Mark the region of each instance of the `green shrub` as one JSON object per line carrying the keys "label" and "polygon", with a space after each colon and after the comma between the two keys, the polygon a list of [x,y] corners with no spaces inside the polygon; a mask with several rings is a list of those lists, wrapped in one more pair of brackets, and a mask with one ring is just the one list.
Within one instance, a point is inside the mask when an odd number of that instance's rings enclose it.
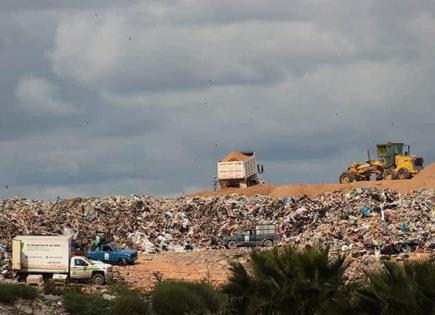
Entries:
{"label": "green shrub", "polygon": [[28,300],[33,300],[36,298],[37,294],[37,289],[34,287],[33,287],[26,285],[22,284],[20,285],[16,285],[17,294],[20,298]]}
{"label": "green shrub", "polygon": [[0,284],[0,303],[13,304],[18,298],[16,291],[13,285],[9,284]]}
{"label": "green shrub", "polygon": [[57,286],[54,280],[51,279],[45,282],[44,283],[43,290],[44,294],[49,295],[49,294],[56,295],[62,295],[64,291],[64,288]]}
{"label": "green shrub", "polygon": [[151,309],[148,302],[144,299],[146,298],[138,292],[133,290],[129,290],[125,288],[118,291],[118,296],[113,300],[112,309],[112,315],[122,315],[126,314],[133,315],[146,315],[151,314]]}
{"label": "green shrub", "polygon": [[72,315],[100,315],[103,313],[107,313],[110,309],[110,302],[106,300],[102,297],[98,295],[86,295],[81,293],[75,292],[66,292],[63,296],[63,301],[65,309]]}
{"label": "green shrub", "polygon": [[221,296],[209,285],[205,283],[186,283],[187,285],[190,289],[192,293],[198,295],[206,304],[207,310],[213,313],[218,312],[221,306],[222,300]]}
{"label": "green shrub", "polygon": [[4,283],[0,285],[0,303],[12,304],[19,298],[27,299],[28,300],[32,300],[36,298],[37,292],[36,288],[32,287],[22,284],[16,284]]}
{"label": "green shrub", "polygon": [[204,283],[193,283],[178,281],[163,281],[157,285],[152,294],[152,304],[154,312],[159,315],[163,315],[170,314],[174,315],[195,314],[208,314],[217,312],[219,310],[221,303],[221,296],[211,287]]}

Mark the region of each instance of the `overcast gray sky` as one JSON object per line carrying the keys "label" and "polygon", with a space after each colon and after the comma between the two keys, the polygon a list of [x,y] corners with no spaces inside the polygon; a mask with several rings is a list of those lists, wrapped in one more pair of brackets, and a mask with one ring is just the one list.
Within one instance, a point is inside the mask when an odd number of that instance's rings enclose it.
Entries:
{"label": "overcast gray sky", "polygon": [[289,1],[220,0],[156,1],[0,0],[0,199],[15,195],[41,199],[46,198],[117,194],[146,194],[173,195],[211,187],[217,161],[231,150],[253,150],[265,167],[265,180],[273,183],[336,182],[339,174],[352,160],[364,160],[366,149],[374,150],[376,143],[390,140],[410,143],[413,152],[423,155],[427,163],[435,160],[435,2],[395,0]]}

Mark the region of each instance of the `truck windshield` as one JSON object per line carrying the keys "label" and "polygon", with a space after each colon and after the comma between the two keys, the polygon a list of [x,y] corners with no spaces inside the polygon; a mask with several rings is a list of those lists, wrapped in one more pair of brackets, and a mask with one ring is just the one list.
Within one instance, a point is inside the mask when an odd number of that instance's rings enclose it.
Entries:
{"label": "truck windshield", "polygon": [[88,259],[84,257],[81,257],[81,259],[82,259],[88,263],[90,265],[94,265],[95,263]]}
{"label": "truck windshield", "polygon": [[117,251],[121,251],[119,249],[115,243],[111,243],[109,244],[112,249],[112,250],[116,252]]}

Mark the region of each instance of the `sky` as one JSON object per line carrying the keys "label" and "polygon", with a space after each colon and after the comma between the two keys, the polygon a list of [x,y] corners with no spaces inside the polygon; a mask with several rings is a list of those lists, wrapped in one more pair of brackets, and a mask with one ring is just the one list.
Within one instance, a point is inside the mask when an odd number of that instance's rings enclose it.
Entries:
{"label": "sky", "polygon": [[212,188],[217,161],[231,150],[255,151],[259,162],[265,165],[265,182],[277,184],[337,182],[339,174],[353,161],[365,160],[367,148],[374,154],[375,144],[388,141],[410,143],[412,153],[423,155],[426,165],[435,160],[435,2],[398,0],[283,0],[269,1],[247,0],[124,1],[106,0],[0,0],[0,199],[16,196],[38,199],[49,199],[88,196],[140,194],[170,196]]}

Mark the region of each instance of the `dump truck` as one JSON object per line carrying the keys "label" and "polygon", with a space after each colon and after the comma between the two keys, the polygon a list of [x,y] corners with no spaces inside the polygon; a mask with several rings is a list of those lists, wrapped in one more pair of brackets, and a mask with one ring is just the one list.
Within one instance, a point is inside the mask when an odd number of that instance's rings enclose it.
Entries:
{"label": "dump truck", "polygon": [[424,159],[420,156],[412,156],[410,152],[410,146],[403,143],[396,143],[389,142],[377,145],[377,159],[372,160],[368,150],[368,159],[364,162],[353,162],[351,166],[346,169],[339,177],[339,183],[349,183],[355,181],[369,181],[373,176],[377,180],[393,180],[400,179],[400,180],[412,178],[422,170]]}
{"label": "dump truck", "polygon": [[262,174],[264,170],[264,166],[260,164],[257,164],[256,157],[254,152],[240,152],[232,151],[217,163],[217,176],[220,189],[229,188],[244,188],[262,183],[261,173]]}
{"label": "dump truck", "polygon": [[41,274],[46,278],[51,278],[55,275],[61,275],[68,279],[91,280],[95,284],[99,285],[103,284],[112,277],[112,266],[98,261],[92,261],[83,256],[74,256],[72,253],[72,236],[66,236],[62,235],[56,236],[33,236],[16,236],[12,242],[12,268],[15,273],[22,278],[32,274]]}

